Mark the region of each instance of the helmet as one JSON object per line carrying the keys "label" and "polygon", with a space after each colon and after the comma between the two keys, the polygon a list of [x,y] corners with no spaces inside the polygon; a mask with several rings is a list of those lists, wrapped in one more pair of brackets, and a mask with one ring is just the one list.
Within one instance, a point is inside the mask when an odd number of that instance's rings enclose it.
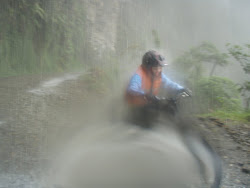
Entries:
{"label": "helmet", "polygon": [[167,65],[167,64],[164,57],[158,53],[158,52],[154,50],[151,50],[147,52],[143,55],[142,61],[142,65],[147,68],[155,67],[159,66],[163,66]]}

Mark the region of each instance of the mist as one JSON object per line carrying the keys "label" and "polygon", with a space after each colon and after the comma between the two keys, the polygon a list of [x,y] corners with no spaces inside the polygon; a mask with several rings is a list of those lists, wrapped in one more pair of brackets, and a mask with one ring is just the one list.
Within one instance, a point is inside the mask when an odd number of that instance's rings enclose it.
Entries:
{"label": "mist", "polygon": [[[222,52],[228,53],[226,47],[227,43],[242,45],[250,42],[250,10],[250,1],[246,0],[112,0],[100,1],[96,0],[56,1],[36,0],[36,3],[28,0],[19,4],[14,1],[5,1],[6,11],[1,18],[0,37],[0,75],[2,72],[0,83],[1,94],[0,109],[0,131],[2,139],[0,145],[3,149],[0,153],[0,165],[3,169],[0,173],[0,187],[62,187],[73,188],[85,186],[97,188],[106,186],[110,188],[137,187],[184,187],[188,184],[200,187],[202,184],[212,185],[217,177],[215,165],[220,166],[220,158],[205,144],[202,136],[194,125],[202,129],[206,126],[205,122],[198,125],[182,118],[181,129],[175,121],[166,120],[164,114],[154,122],[154,128],[145,130],[124,121],[129,108],[124,102],[126,88],[131,77],[142,62],[142,55],[151,48],[157,50],[166,58],[168,65],[162,70],[169,78],[187,88],[185,77],[174,69],[174,60],[185,52],[205,41],[211,42]],[[218,67],[213,76],[227,77],[238,84],[250,79],[238,62],[231,58],[228,67]],[[212,66],[206,64],[204,76],[208,76]],[[228,170],[224,184],[230,184],[230,172]],[[188,106],[186,113],[190,115],[194,107]],[[12,15],[13,9],[18,12]],[[28,12],[33,16],[30,20]],[[191,128],[187,132],[185,126]],[[207,106],[206,111],[212,110]]]}
{"label": "mist", "polygon": [[[141,45],[146,49],[156,48],[155,44],[153,43],[152,30],[154,30],[158,33],[161,45],[160,47],[170,64],[179,55],[180,55],[192,47],[199,45],[201,42],[206,41],[212,42],[220,50],[226,52],[225,46],[227,43],[238,44],[250,43],[249,34],[250,30],[248,18],[249,18],[250,14],[248,10],[250,6],[250,2],[246,0],[235,1],[231,0],[215,1],[217,0],[208,1],[204,0],[200,1],[196,0],[184,1],[163,1],[159,0],[155,1],[129,1],[121,5],[120,9],[121,9],[123,21],[120,24],[126,29],[126,38],[128,47],[135,45]],[[237,82],[241,82],[246,77],[240,67],[237,63],[232,63],[225,69],[219,69],[216,71],[216,75],[221,76],[225,76]],[[142,54],[138,53],[139,58]],[[135,60],[139,63],[140,59]],[[143,45],[140,41],[144,41]]]}

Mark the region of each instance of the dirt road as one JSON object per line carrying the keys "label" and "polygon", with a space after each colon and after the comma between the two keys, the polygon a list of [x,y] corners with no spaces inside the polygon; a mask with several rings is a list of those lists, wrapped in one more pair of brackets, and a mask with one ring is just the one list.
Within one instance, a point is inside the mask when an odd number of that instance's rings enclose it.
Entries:
{"label": "dirt road", "polygon": [[[85,125],[97,122],[100,114],[104,117],[108,115],[108,109],[101,107],[109,105],[109,100],[103,99],[101,94],[94,85],[90,85],[78,74],[72,74],[52,76],[46,79],[40,76],[35,76],[4,78],[0,79],[0,175],[0,188],[5,187],[49,187],[47,182],[48,172],[51,166],[51,162],[56,160],[57,156],[63,149],[80,131],[84,130]],[[231,187],[237,188],[250,187],[250,160],[249,124],[240,124],[236,122],[220,122],[214,119],[199,119],[197,125],[200,131],[221,157],[223,164],[223,174],[222,187],[228,188]]]}

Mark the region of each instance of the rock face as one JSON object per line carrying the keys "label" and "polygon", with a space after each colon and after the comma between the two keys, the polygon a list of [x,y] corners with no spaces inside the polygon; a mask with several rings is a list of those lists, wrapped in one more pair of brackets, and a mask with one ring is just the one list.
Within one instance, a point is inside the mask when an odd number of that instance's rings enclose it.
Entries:
{"label": "rock face", "polygon": [[117,33],[117,22],[119,15],[119,1],[115,0],[107,0],[103,1],[93,0],[83,0],[85,1],[86,11],[86,18],[87,32],[89,39],[90,44],[94,51],[101,57],[105,49],[106,50],[111,51],[115,51],[115,45]]}

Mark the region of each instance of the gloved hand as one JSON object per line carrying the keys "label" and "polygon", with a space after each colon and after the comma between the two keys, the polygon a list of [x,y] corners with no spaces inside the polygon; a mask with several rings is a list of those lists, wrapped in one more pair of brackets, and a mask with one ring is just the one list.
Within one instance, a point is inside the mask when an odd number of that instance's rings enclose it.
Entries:
{"label": "gloved hand", "polygon": [[190,96],[192,96],[192,92],[189,88],[185,88],[185,92]]}
{"label": "gloved hand", "polygon": [[178,91],[180,92],[177,93],[184,93],[185,92],[188,96],[192,96],[192,91],[191,90],[187,88],[184,88]]}
{"label": "gloved hand", "polygon": [[155,103],[159,101],[157,97],[155,95],[149,94],[145,94],[145,96],[146,100],[150,103]]}

